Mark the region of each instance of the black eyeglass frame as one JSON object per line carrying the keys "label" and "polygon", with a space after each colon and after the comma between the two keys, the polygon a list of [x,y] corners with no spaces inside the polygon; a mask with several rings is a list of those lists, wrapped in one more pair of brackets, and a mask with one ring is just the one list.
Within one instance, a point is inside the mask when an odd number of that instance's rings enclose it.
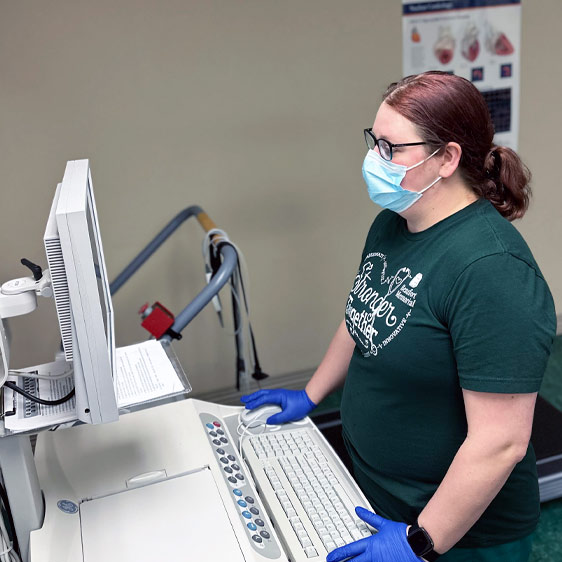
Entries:
{"label": "black eyeglass frame", "polygon": [[[393,148],[399,147],[416,146],[429,144],[426,142],[400,143],[398,144],[392,143],[385,139],[377,139],[372,131],[372,128],[368,128],[364,130],[365,140],[369,149],[373,150],[376,145],[379,149],[379,153],[384,160],[390,161],[392,160],[393,152]],[[389,151],[389,155],[388,158],[384,156],[383,151],[379,143],[384,142],[388,147]],[[371,147],[369,143],[370,138],[373,142],[373,147]]]}

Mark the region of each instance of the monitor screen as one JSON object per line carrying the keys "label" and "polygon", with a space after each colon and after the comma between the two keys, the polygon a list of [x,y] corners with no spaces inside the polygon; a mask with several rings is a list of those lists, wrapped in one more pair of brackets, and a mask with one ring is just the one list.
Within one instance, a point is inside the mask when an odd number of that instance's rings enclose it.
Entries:
{"label": "monitor screen", "polygon": [[87,192],[87,211],[88,234],[90,242],[99,301],[102,311],[102,316],[108,349],[108,354],[111,365],[111,371],[115,373],[115,351],[114,318],[113,309],[108,279],[100,234],[91,177],[89,173],[88,180],[89,185]]}
{"label": "monitor screen", "polygon": [[68,161],[62,183],[57,188],[45,234],[45,245],[51,276],[61,335],[66,359],[72,361],[76,394],[76,412],[79,419],[88,423],[103,423],[119,419],[114,387],[115,351],[113,312],[88,160]]}

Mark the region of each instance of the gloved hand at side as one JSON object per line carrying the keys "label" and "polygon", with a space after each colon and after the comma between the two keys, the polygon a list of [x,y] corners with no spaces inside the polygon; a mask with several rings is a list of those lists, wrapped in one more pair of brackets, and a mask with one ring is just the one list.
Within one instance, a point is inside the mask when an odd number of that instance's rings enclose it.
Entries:
{"label": "gloved hand at side", "polygon": [[275,404],[282,407],[282,411],[269,417],[267,421],[268,424],[279,424],[302,419],[317,406],[308,396],[305,390],[298,390],[276,389],[274,390],[260,390],[249,395],[242,396],[241,401],[245,404],[246,408],[252,410],[265,404]]}
{"label": "gloved hand at side", "polygon": [[407,542],[406,524],[388,520],[365,509],[358,506],[355,511],[360,518],[374,528],[378,530],[377,534],[359,540],[334,550],[327,557],[327,562],[338,562],[349,558],[350,562],[419,562],[423,560],[416,556]]}

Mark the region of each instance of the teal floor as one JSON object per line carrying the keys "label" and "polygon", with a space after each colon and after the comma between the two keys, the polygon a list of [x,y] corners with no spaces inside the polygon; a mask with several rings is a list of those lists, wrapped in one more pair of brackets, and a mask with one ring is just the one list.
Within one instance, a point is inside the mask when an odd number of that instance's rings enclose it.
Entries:
{"label": "teal floor", "polygon": [[[541,504],[541,519],[534,538],[533,549],[529,562],[562,562],[562,498]],[[558,336],[555,340],[552,354],[549,361],[541,389],[540,394],[553,405],[562,411],[562,336]],[[335,392],[329,396],[320,404],[318,409],[327,411],[339,409],[341,397],[341,392]]]}

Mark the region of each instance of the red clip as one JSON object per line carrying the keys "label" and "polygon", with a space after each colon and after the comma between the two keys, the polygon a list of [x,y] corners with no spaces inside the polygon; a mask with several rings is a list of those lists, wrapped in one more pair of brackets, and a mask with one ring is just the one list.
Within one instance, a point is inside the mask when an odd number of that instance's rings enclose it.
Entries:
{"label": "red clip", "polygon": [[153,335],[157,339],[163,336],[172,326],[175,320],[174,315],[162,305],[158,302],[156,302],[150,307],[147,305],[143,306],[139,312],[142,314],[148,312],[148,314],[144,315],[141,325]]}

